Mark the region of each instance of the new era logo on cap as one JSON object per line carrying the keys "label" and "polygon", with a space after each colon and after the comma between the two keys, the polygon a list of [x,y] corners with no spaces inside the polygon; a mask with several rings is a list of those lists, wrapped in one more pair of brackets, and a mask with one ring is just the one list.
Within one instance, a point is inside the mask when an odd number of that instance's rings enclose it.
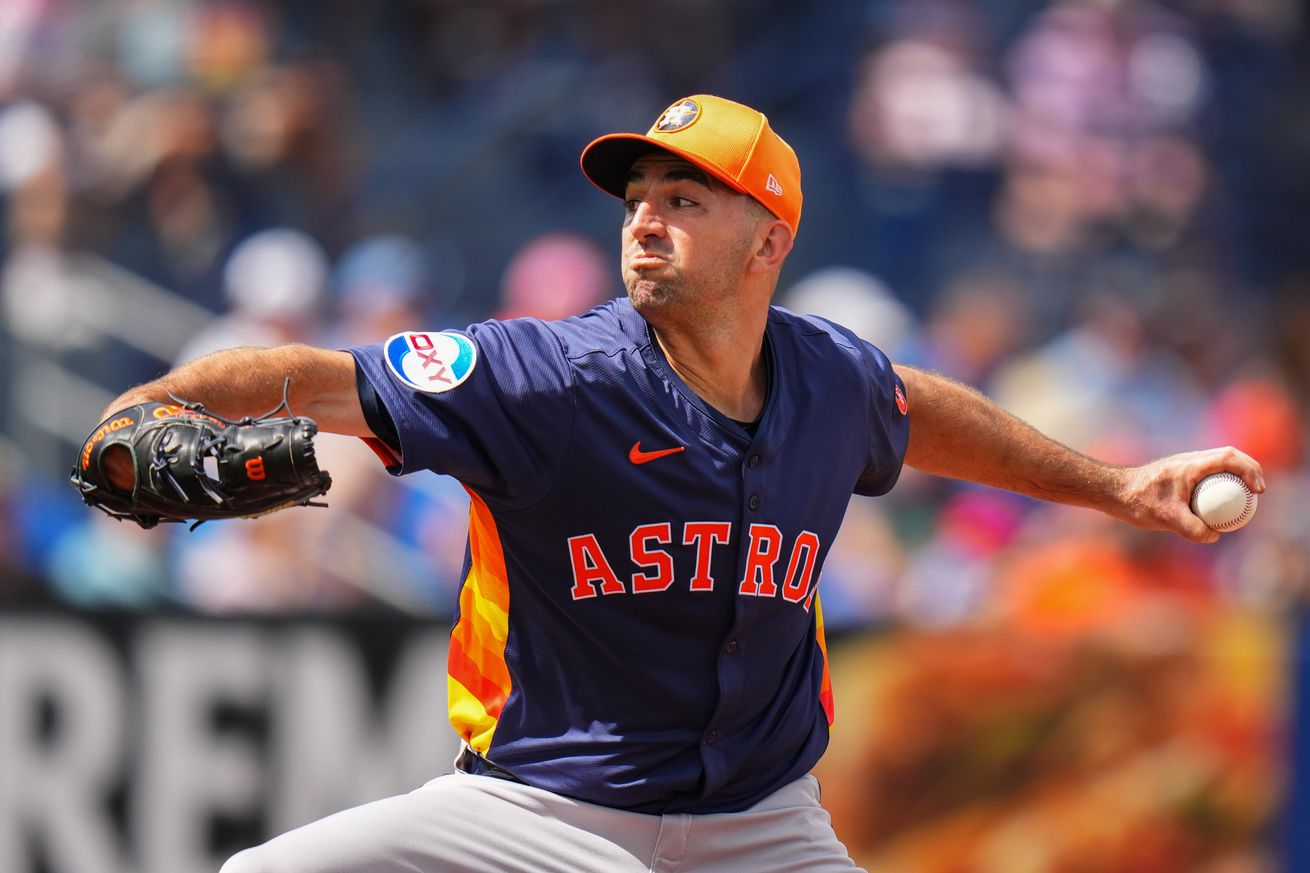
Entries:
{"label": "new era logo on cap", "polygon": [[583,171],[594,184],[620,199],[624,198],[628,170],[636,159],[650,151],[652,146],[679,156],[741,193],[750,196],[790,226],[794,235],[799,225],[802,202],[800,168],[795,153],[787,143],[772,130],[765,115],[745,105],[711,95],[700,94],[678,100],[665,109],[645,135],[630,133],[609,134],[595,140],[585,148],[580,159]]}

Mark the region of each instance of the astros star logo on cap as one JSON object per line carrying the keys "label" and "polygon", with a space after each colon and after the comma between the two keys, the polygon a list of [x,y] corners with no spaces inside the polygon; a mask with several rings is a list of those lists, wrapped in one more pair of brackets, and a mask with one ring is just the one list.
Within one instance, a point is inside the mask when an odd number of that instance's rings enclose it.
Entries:
{"label": "astros star logo on cap", "polygon": [[664,112],[656,122],[655,127],[659,131],[669,133],[684,129],[694,122],[700,116],[700,105],[693,99],[687,98],[672,105]]}
{"label": "astros star logo on cap", "polygon": [[584,149],[580,160],[583,172],[596,186],[620,199],[624,198],[629,170],[637,159],[656,148],[683,159],[742,194],[749,196],[788,224],[795,235],[802,209],[801,172],[795,152],[771,127],[766,116],[753,108],[715,95],[697,94],[677,100],[668,106],[646,133],[613,133],[596,138]]}

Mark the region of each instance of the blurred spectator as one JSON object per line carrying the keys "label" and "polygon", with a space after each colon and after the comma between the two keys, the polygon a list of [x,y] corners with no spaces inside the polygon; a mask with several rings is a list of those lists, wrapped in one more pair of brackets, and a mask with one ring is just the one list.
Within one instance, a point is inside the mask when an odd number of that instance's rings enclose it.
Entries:
{"label": "blurred spectator", "polygon": [[915,341],[902,351],[899,360],[946,374],[961,381],[978,386],[984,385],[997,367],[1021,348],[1031,331],[1030,316],[1021,288],[1013,275],[1000,269],[978,268],[956,274],[932,305],[925,323]]}
{"label": "blurred spectator", "polygon": [[[382,340],[402,330],[423,328],[432,302],[425,254],[414,241],[399,235],[366,237],[350,246],[343,254],[334,271],[332,280],[338,305],[338,327],[345,328],[331,339],[337,347]],[[449,284],[452,277],[443,274],[441,281]]]}
{"label": "blurred spectator", "polygon": [[21,103],[0,111],[0,190],[5,193],[7,253],[0,290],[6,322],[13,335],[27,342],[64,348],[86,345],[88,334],[67,316],[79,303],[77,290],[65,281],[67,269],[64,247],[68,213],[67,181],[63,161],[64,139],[48,109],[35,103]]}
{"label": "blurred spectator", "polygon": [[1278,383],[1262,378],[1244,378],[1232,382],[1213,398],[1203,432],[1205,440],[1218,445],[1233,445],[1260,459],[1268,475],[1276,477],[1295,468],[1305,460],[1305,446],[1302,420],[1289,394]]}
{"label": "blurred spectator", "polygon": [[[1008,103],[999,87],[974,69],[965,44],[952,37],[959,34],[953,25],[947,32],[912,33],[878,48],[867,58],[858,74],[849,121],[851,142],[857,153],[877,168],[905,176],[953,167],[993,163],[1007,137]],[[962,5],[955,7],[963,15]]]}
{"label": "blurred spectator", "polygon": [[148,608],[163,605],[171,601],[170,569],[165,556],[166,539],[153,532],[141,530],[131,523],[125,524],[97,512],[89,518],[88,523],[70,529],[55,542],[46,567],[53,587],[60,598],[73,605],[88,608]]}
{"label": "blurred spectator", "polygon": [[1115,290],[1103,289],[1080,302],[1080,321],[1035,352],[1016,358],[998,371],[992,385],[998,402],[1045,433],[1075,448],[1121,463],[1139,463],[1194,443],[1205,404],[1202,390],[1179,358],[1151,342],[1138,304]]}
{"label": "blurred spectator", "polygon": [[1022,520],[1024,502],[1007,495],[980,489],[968,489],[952,496],[941,509],[933,536],[913,553],[900,580],[896,606],[896,617],[913,625],[930,628],[955,626],[976,621],[994,601],[998,564]]}
{"label": "blurred spectator", "polygon": [[494,315],[499,318],[534,317],[552,320],[579,314],[611,297],[616,291],[615,268],[592,241],[579,235],[567,233],[550,233],[529,241],[521,247],[507,265],[502,282],[501,308]]}
{"label": "blurred spectator", "polygon": [[[918,310],[922,301],[931,296],[945,263],[940,256],[983,215],[993,174],[1009,137],[1009,99],[995,79],[985,75],[980,8],[973,4],[934,0],[930,2],[882,4],[884,29],[855,68],[851,99],[845,118],[845,137],[855,161],[857,214],[868,214],[868,222],[853,244],[872,251],[872,269]],[[837,190],[832,196],[849,197],[849,190]]]}
{"label": "blurred spectator", "polygon": [[780,303],[797,313],[818,315],[850,329],[857,335],[873,344],[894,360],[899,360],[899,353],[912,334],[915,326],[914,316],[905,305],[898,300],[887,286],[871,274],[854,268],[833,267],[814,272],[797,281],[782,297]]}
{"label": "blurred spectator", "polygon": [[224,286],[230,310],[192,340],[179,354],[178,364],[218,350],[239,346],[270,346],[312,339],[324,314],[328,265],[321,247],[307,235],[292,229],[276,229],[259,233],[243,241],[231,254],[224,269]]}
{"label": "blurred spectator", "polygon": [[825,560],[822,578],[822,604],[825,626],[830,632],[848,631],[882,624],[898,617],[898,593],[909,555],[908,544],[898,538],[898,532],[889,519],[887,510],[876,500],[855,495],[849,504],[846,516]]}

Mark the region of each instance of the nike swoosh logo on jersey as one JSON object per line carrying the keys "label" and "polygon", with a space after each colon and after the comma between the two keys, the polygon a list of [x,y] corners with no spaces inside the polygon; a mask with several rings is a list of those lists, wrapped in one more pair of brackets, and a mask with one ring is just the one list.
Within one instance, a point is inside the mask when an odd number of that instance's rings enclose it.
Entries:
{"label": "nike swoosh logo on jersey", "polygon": [[685,446],[677,446],[672,448],[653,451],[641,451],[641,444],[639,440],[631,449],[629,453],[629,460],[634,464],[640,465],[656,459],[681,452],[685,450]]}

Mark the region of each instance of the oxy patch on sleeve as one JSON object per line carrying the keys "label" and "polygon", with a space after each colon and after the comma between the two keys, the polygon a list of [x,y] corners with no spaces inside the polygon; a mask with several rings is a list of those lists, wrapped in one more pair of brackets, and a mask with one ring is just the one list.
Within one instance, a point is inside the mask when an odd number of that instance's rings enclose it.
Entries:
{"label": "oxy patch on sleeve", "polygon": [[389,369],[398,380],[414,389],[430,393],[441,393],[451,390],[466,381],[476,366],[478,355],[476,346],[467,336],[451,331],[436,332],[403,332],[390,337],[384,345],[384,355]]}

